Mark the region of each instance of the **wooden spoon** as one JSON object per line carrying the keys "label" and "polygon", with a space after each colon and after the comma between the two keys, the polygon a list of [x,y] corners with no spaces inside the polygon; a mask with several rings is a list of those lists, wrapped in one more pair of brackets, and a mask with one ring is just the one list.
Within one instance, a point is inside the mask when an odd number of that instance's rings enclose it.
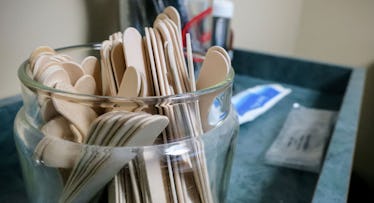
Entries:
{"label": "wooden spoon", "polygon": [[72,132],[69,129],[69,121],[64,118],[65,117],[59,116],[55,118],[46,123],[41,129],[41,133],[42,131],[45,136],[53,136],[62,139],[72,141],[74,140]]}
{"label": "wooden spoon", "polygon": [[47,122],[59,115],[55,108],[54,108],[52,100],[49,98],[47,98],[43,100],[42,101],[40,109],[40,113],[44,121]]}
{"label": "wooden spoon", "polygon": [[40,82],[44,85],[49,87],[53,87],[58,83],[69,83],[70,85],[71,81],[70,78],[68,74],[61,66],[53,65],[43,72],[38,80]]}
{"label": "wooden spoon", "polygon": [[51,59],[51,55],[41,55],[37,57],[35,61],[35,64],[34,64],[32,72],[33,78],[35,78],[35,76],[39,73],[37,72],[41,72],[45,71],[40,69],[42,69],[48,64],[52,62],[55,62]]}
{"label": "wooden spoon", "polygon": [[90,75],[83,75],[77,80],[74,86],[74,87],[78,93],[93,95],[97,93],[96,88],[96,83],[94,77]]}
{"label": "wooden spoon", "polygon": [[[55,107],[57,111],[73,124],[79,131],[84,137],[86,137],[91,123],[97,116],[97,115],[93,109],[87,106],[80,104],[68,101],[67,99],[62,98],[58,98],[57,95],[52,95],[52,100]],[[59,89],[69,92],[76,92],[76,90],[70,84],[64,83],[57,83],[56,88]]]}
{"label": "wooden spoon", "polygon": [[81,77],[84,75],[83,69],[79,66],[81,65],[72,61],[65,61],[67,62],[62,62],[61,65],[69,75],[71,82],[72,85],[75,85],[76,81]]}
{"label": "wooden spoon", "polygon": [[44,54],[56,54],[56,51],[53,49],[47,46],[40,46],[36,48],[35,48],[30,55],[29,59],[31,66],[31,68],[35,67],[33,66],[36,58],[41,55]]}
{"label": "wooden spoon", "polygon": [[45,136],[38,144],[35,149],[33,155],[35,160],[41,161],[44,165],[51,167],[58,168],[72,168],[76,162],[79,155],[82,149],[82,145],[77,143],[72,142],[61,139],[54,136]]}

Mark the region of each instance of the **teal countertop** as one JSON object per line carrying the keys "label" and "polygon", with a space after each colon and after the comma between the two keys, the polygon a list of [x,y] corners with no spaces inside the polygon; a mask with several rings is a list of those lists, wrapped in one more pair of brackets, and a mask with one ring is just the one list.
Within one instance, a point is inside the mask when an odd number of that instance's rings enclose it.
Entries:
{"label": "teal countertop", "polygon": [[[233,66],[236,70],[235,87],[235,93],[258,84],[279,83],[292,90],[291,94],[286,97],[270,110],[252,122],[242,125],[240,129],[237,148],[234,160],[227,202],[233,203],[248,202],[285,202],[289,203],[296,202],[346,202],[348,193],[353,157],[358,125],[360,107],[364,88],[366,69],[357,69],[282,57],[272,56],[252,52],[236,51],[234,57]],[[278,134],[292,106],[296,102],[304,106],[339,111],[339,116],[327,149],[322,168],[319,174],[280,167],[265,165],[263,156]]]}
{"label": "teal countertop", "polygon": [[[356,69],[295,59],[237,50],[233,63],[236,74],[234,92],[238,92],[254,85],[272,83],[276,82],[292,89],[292,93],[285,98],[270,110],[252,122],[241,126],[233,165],[229,190],[227,199],[229,203],[253,202],[346,202],[353,159],[353,152],[356,138],[361,101],[365,79],[366,69]],[[326,151],[324,163],[319,174],[272,166],[264,164],[264,154],[278,134],[292,106],[296,102],[308,107],[322,108],[340,111],[338,120]],[[0,149],[1,153],[0,172],[0,202],[27,202],[20,169],[12,135],[13,131],[13,121],[16,113],[22,104],[21,97],[17,96],[0,100]]]}

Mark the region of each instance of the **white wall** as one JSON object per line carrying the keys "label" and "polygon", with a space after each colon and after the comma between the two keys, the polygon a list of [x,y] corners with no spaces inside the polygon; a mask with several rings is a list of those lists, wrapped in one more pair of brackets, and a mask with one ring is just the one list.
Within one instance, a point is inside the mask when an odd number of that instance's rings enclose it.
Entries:
{"label": "white wall", "polygon": [[305,0],[303,6],[299,34],[296,43],[295,55],[313,59],[354,66],[365,66],[374,61],[374,0],[331,0],[327,1],[323,0]]}
{"label": "white wall", "polygon": [[234,32],[234,46],[238,48],[256,50],[265,52],[285,54],[286,55],[293,55],[296,44],[296,40],[298,33],[303,2],[305,0],[260,0],[262,1],[254,0],[233,0],[235,4],[235,13],[232,24]]}
{"label": "white wall", "polygon": [[81,43],[86,41],[86,17],[84,5],[84,1],[68,0],[60,1],[32,0],[34,1],[22,0],[6,0],[0,2],[0,72],[0,82],[1,86],[0,91],[0,98],[12,95],[19,93],[19,82],[17,78],[16,72],[19,66],[29,55],[34,48],[41,45],[48,45],[52,47],[57,47]]}

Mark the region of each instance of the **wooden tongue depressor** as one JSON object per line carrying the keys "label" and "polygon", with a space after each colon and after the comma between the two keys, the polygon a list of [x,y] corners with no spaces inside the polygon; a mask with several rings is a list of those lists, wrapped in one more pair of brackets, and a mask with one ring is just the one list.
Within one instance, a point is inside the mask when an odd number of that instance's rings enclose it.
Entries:
{"label": "wooden tongue depressor", "polygon": [[141,81],[141,76],[137,69],[131,66],[129,66],[126,70],[123,76],[121,84],[119,88],[117,96],[124,97],[135,97],[139,96],[140,91],[141,87],[142,83],[141,85],[142,79]]}
{"label": "wooden tongue depressor", "polygon": [[62,62],[61,65],[69,75],[71,82],[72,85],[74,85],[78,79],[84,75],[84,71],[83,70],[80,66],[81,65],[74,62],[70,61],[66,62]]}
{"label": "wooden tongue depressor", "polygon": [[231,59],[229,55],[225,49],[219,46],[213,46],[209,48],[212,50],[214,50],[219,52],[224,55],[226,60],[230,67],[231,67]]}
{"label": "wooden tongue depressor", "polygon": [[101,51],[102,61],[102,70],[103,68],[102,75],[102,80],[103,88],[102,86],[103,94],[106,96],[115,96],[117,93],[117,87],[115,81],[114,75],[110,58],[111,53],[110,55],[112,45],[110,41],[107,40],[103,42]]}
{"label": "wooden tongue depressor", "polygon": [[[58,95],[52,95],[52,100],[55,107],[57,111],[73,124],[81,133],[84,137],[87,136],[88,131],[91,123],[97,116],[94,110],[91,108],[87,106],[80,104],[68,101],[66,98],[59,98]],[[76,90],[70,84],[62,83],[57,83],[56,88],[64,91],[71,92],[76,92]]]}
{"label": "wooden tongue depressor", "polygon": [[[180,77],[185,77],[182,75],[180,76],[177,71],[178,71],[178,67],[176,65],[174,57],[178,58],[178,55],[174,55],[173,47],[171,37],[169,31],[164,23],[159,21],[154,24],[166,40],[166,54],[169,64],[168,64],[173,77],[174,85],[176,93],[184,93],[185,89],[181,86],[184,85],[181,81]],[[184,134],[188,132],[193,132],[194,127],[191,115],[190,109],[185,105],[181,105],[180,109],[170,109],[166,110],[176,113],[173,120],[177,119],[180,121],[174,121],[173,127],[173,134],[179,134],[178,132]],[[197,198],[194,194],[190,193],[187,189],[188,185],[187,185],[186,180],[189,178],[187,174],[180,174],[178,172],[174,174],[175,182],[178,196],[178,200],[184,201],[188,201],[188,196],[192,194],[191,198]],[[203,177],[199,168],[198,171],[194,171],[193,173],[197,188],[201,188],[200,183]],[[185,126],[179,126],[178,123],[182,121],[184,115],[189,123]],[[204,193],[202,189],[199,189],[199,195],[201,195],[203,200],[208,195]],[[178,165],[173,164],[174,170],[178,171]],[[184,158],[189,163],[189,159],[186,155]],[[174,42],[174,44],[178,50],[178,44]],[[193,162],[199,165],[199,163],[194,160]]]}
{"label": "wooden tongue depressor", "polygon": [[[169,53],[172,54],[167,57],[169,59],[170,65],[171,66],[169,66],[172,71],[174,79],[176,77],[173,72],[175,71],[176,74],[178,74],[179,82],[181,85],[181,92],[187,92],[188,90],[186,86],[187,82],[186,74],[185,73],[186,69],[183,54],[182,48],[179,45],[182,43],[178,41],[178,35],[172,27],[167,20],[169,20],[165,15],[161,14],[160,14],[154,23],[154,27],[159,31],[168,47],[171,49]],[[179,87],[175,87],[173,88],[177,88]]]}
{"label": "wooden tongue depressor", "polygon": [[[158,18],[154,23],[156,39],[158,39],[158,45],[161,45],[160,54],[161,60],[162,68],[161,70],[165,78],[167,78],[167,74],[171,74],[170,78],[164,80],[164,84],[160,83],[164,94],[169,95],[174,94],[170,90],[168,80],[172,78],[171,84],[173,84],[179,93],[183,91],[180,83],[179,76],[177,72],[177,68],[173,53],[173,49],[170,34],[161,19],[164,18],[161,13]],[[181,181],[183,177],[179,174],[178,164],[175,162],[171,162],[169,166],[170,169],[172,164],[172,171],[169,170],[170,180],[170,185],[172,194],[174,201],[185,202],[185,196],[183,195],[187,192],[183,191]],[[174,112],[172,108],[168,108],[165,105],[165,114],[171,118],[171,128],[169,128],[168,133],[169,136],[174,134],[179,130],[177,130],[178,125],[175,125],[175,121]],[[163,43],[166,47],[165,54],[163,52]],[[165,42],[161,42],[161,38],[159,34],[161,34]],[[166,73],[169,69],[170,73]]]}
{"label": "wooden tongue depressor", "polygon": [[181,22],[179,13],[174,7],[170,6],[166,7],[168,8],[165,8],[163,12],[177,25],[179,31],[183,30],[182,29],[181,26]]}
{"label": "wooden tongue depressor", "polygon": [[141,76],[142,82],[142,91],[140,91],[146,94],[143,96],[152,96],[153,94],[151,86],[151,81],[152,81],[149,74],[148,76],[148,72],[146,69],[145,57],[144,54],[142,38],[139,32],[134,28],[130,27],[125,30],[123,34],[123,46],[126,64],[127,67],[131,66],[137,69]]}
{"label": "wooden tongue depressor", "polygon": [[96,83],[94,77],[90,75],[84,75],[78,79],[75,84],[74,87],[78,93],[92,95],[96,93]]}
{"label": "wooden tongue depressor", "polygon": [[[140,96],[141,92],[141,88],[146,84],[142,84],[142,78],[138,70],[131,66],[129,66],[124,73],[121,85],[119,88],[117,96],[122,97],[130,98],[134,98]],[[140,106],[134,102],[127,102],[123,105],[122,105],[114,109],[118,109],[126,111],[134,111]]]}
{"label": "wooden tongue depressor", "polygon": [[102,87],[101,88],[101,95],[105,96],[108,95],[109,89],[109,81],[108,72],[106,64],[106,60],[104,59],[105,49],[106,44],[110,43],[110,41],[106,40],[102,42],[100,49],[100,66],[101,68],[100,75]]}
{"label": "wooden tongue depressor", "polygon": [[85,58],[84,59],[81,63],[81,66],[83,70],[85,73],[94,77],[96,85],[97,94],[100,95],[102,94],[102,82],[101,73],[100,64],[97,58],[93,56],[89,56]]}
{"label": "wooden tongue depressor", "polygon": [[[204,61],[201,68],[196,84],[196,89],[200,90],[214,86],[225,80],[229,72],[230,67],[225,56],[219,52],[213,49],[209,49],[207,53]],[[211,127],[208,120],[208,115],[210,111],[212,103],[215,98],[220,93],[212,93],[206,95],[200,99],[200,103],[201,119],[204,131],[208,131]]]}
{"label": "wooden tongue depressor", "polygon": [[178,67],[178,73],[181,81],[182,87],[184,92],[188,92],[192,90],[190,90],[187,75],[187,70],[186,63],[183,51],[182,42],[180,35],[180,34],[177,29],[175,23],[169,19],[166,19],[163,21],[166,26],[166,27],[169,32],[174,49],[174,53],[175,57]]}
{"label": "wooden tongue depressor", "polygon": [[122,79],[124,73],[126,69],[125,59],[124,57],[123,46],[121,42],[119,41],[114,41],[112,45],[111,54],[111,56],[110,56],[113,72],[114,77],[117,88],[117,90],[120,86]]}
{"label": "wooden tongue depressor", "polygon": [[[170,87],[168,79],[167,65],[164,50],[163,42],[160,34],[158,30],[150,28],[150,32],[153,44],[155,57],[156,61],[156,66],[159,84],[161,96],[171,95]],[[167,173],[169,177],[169,187],[167,187],[169,191],[164,190],[169,193],[169,197],[171,198],[171,201],[176,202],[178,199],[175,184],[180,183],[180,179],[178,169],[176,162],[172,162],[172,157],[168,156],[166,157],[167,169]],[[161,164],[160,162],[151,160],[156,160],[155,156],[159,156],[151,152],[147,152],[145,151],[143,156],[145,164],[144,172],[149,179],[148,183],[156,182],[158,181],[153,178],[157,178],[152,174],[157,173],[158,167],[153,167]],[[174,113],[172,108],[168,108],[168,104],[162,104],[163,108],[161,108],[159,113],[166,115],[170,120],[171,123],[163,133],[163,139],[164,143],[168,143],[168,135],[169,135],[169,139],[173,139],[170,136],[174,134],[173,131],[175,132],[174,128],[176,127],[174,124],[175,120]],[[149,191],[158,191],[161,187],[153,184],[149,186]],[[158,192],[153,192],[154,196],[151,196],[153,202],[157,202],[158,197],[157,194],[163,194]],[[179,201],[183,202],[183,198]]]}
{"label": "wooden tongue depressor", "polygon": [[148,54],[150,65],[150,70],[151,68],[150,75],[152,76],[153,86],[154,86],[153,88],[156,96],[160,96],[160,91],[159,82],[157,77],[156,68],[156,60],[154,52],[156,52],[156,50],[153,50],[151,40],[150,30],[149,28],[145,28],[145,35],[146,33],[145,39],[146,49]]}

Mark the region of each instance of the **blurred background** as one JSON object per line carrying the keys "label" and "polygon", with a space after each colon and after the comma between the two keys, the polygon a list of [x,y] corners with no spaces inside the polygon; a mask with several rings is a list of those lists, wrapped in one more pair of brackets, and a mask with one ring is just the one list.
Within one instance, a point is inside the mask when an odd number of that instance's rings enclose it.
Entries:
{"label": "blurred background", "polygon": [[[232,21],[232,28],[234,32],[234,48],[268,53],[285,56],[325,62],[361,68],[368,67],[374,60],[374,0],[328,0],[264,0],[260,1],[250,0],[233,0],[235,7],[235,11]],[[23,0],[2,0],[0,4],[0,72],[0,98],[19,94],[19,83],[16,72],[18,67],[29,55],[34,48],[41,45],[47,45],[55,48],[70,45],[102,41],[107,38],[109,34],[121,30],[121,25],[119,9],[124,0],[70,0],[58,1],[36,0],[31,1]],[[373,71],[368,71],[366,92],[363,104],[354,168],[360,183],[367,186],[368,190],[374,191],[374,167],[373,156],[374,152],[370,145],[374,142],[372,134],[374,127],[371,123],[374,119],[374,114],[372,108],[374,100],[370,94],[373,90]]]}
{"label": "blurred background", "polygon": [[[234,31],[234,47],[237,48],[289,56],[298,57],[356,67],[367,67],[374,59],[374,28],[373,24],[374,14],[374,1],[370,0],[332,0],[328,1],[318,0],[265,0],[261,1],[249,0],[234,0],[235,10],[232,22],[232,27]],[[0,53],[1,58],[0,63],[1,71],[0,80],[3,87],[0,90],[0,97],[15,95],[19,92],[19,85],[16,75],[16,71],[21,62],[26,59],[34,48],[40,45],[48,45],[55,48],[70,45],[92,42],[99,42],[107,38],[109,34],[121,30],[120,13],[120,4],[128,0],[71,0],[57,1],[35,0],[31,1],[21,0],[6,0],[0,2]]]}

